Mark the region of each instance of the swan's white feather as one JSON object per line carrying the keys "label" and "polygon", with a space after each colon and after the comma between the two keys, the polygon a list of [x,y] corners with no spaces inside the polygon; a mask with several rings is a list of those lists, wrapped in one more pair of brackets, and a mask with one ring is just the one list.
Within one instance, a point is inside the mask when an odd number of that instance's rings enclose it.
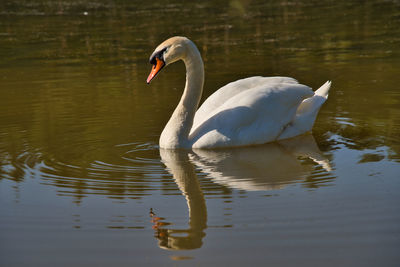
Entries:
{"label": "swan's white feather", "polygon": [[[206,108],[202,106],[201,119],[197,118],[197,111],[195,117],[195,121],[189,139],[193,148],[204,148],[238,146],[245,145],[262,144],[276,140],[285,129],[285,128],[293,119],[299,106],[303,100],[314,95],[314,92],[309,87],[299,84],[293,79],[278,77],[274,77],[268,78],[256,77],[238,81],[238,83],[234,86],[223,87],[224,91],[222,94],[215,94],[210,97],[210,103],[221,101],[219,106],[207,103]],[[240,91],[237,85],[241,85],[244,90]],[[229,95],[229,89],[232,89],[233,93]],[[218,106],[214,109],[210,109],[216,106]],[[254,83],[255,87],[251,87]]]}
{"label": "swan's white feather", "polygon": [[195,115],[192,129],[195,128],[207,118],[209,117],[209,111],[215,110],[229,99],[238,94],[246,90],[251,89],[263,85],[267,85],[283,83],[292,84],[298,84],[297,80],[289,77],[282,77],[278,76],[274,77],[269,77],[253,76],[255,77],[250,77],[231,82],[220,88],[207,98],[197,111]]}
{"label": "swan's white feather", "polygon": [[318,113],[323,103],[327,100],[331,83],[329,80],[318,89],[313,96],[303,100],[298,109],[295,116],[292,121],[279,136],[278,140],[286,139],[311,131],[312,128]]}

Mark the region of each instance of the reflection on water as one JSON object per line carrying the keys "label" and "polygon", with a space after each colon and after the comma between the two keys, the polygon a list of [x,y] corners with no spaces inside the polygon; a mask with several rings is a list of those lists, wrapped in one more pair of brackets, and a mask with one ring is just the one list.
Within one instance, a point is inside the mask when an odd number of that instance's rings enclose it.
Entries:
{"label": "reflection on water", "polygon": [[[176,184],[186,199],[189,215],[189,229],[173,229],[171,223],[165,222],[166,218],[160,218],[151,210],[151,214],[155,236],[159,241],[158,245],[162,248],[176,250],[200,248],[207,224],[207,211],[205,199],[195,171],[195,166],[214,182],[230,188],[249,191],[281,189],[286,185],[313,175],[319,177],[307,186],[315,187],[334,178],[326,175],[331,169],[329,161],[322,155],[311,135],[304,135],[299,137],[277,143],[260,146],[230,149],[189,151],[183,150],[170,150],[160,149],[161,159],[173,177]],[[325,175],[321,175],[321,171],[316,172],[312,165],[304,163],[299,157],[311,159],[320,165]]]}
{"label": "reflection on water", "polygon": [[[179,179],[187,169],[186,177],[195,176],[194,169],[190,172],[193,163],[201,174],[207,176],[215,183],[228,188],[251,191],[256,190],[270,190],[283,188],[288,184],[302,181],[306,187],[314,188],[325,184],[334,178],[331,174],[332,167],[329,161],[319,150],[312,135],[308,134],[299,137],[259,146],[229,149],[209,150],[195,150],[191,152],[168,153],[160,149],[161,160],[168,167],[168,171],[172,174],[179,189],[185,194],[180,182],[184,178]],[[167,191],[173,189],[171,182],[160,177],[165,175],[165,171],[156,154],[158,150],[157,146],[147,145],[128,144],[119,146],[120,153],[82,165],[74,165],[74,162],[61,162],[60,159],[42,155],[25,153],[8,164],[3,165],[2,169],[3,177],[21,181],[26,177],[38,177],[43,185],[55,186],[59,196],[73,196],[76,203],[80,203],[82,198],[91,195],[105,195],[113,199],[138,198],[151,194],[151,190],[162,189]]]}
{"label": "reflection on water", "polygon": [[201,188],[193,165],[190,161],[186,151],[176,150],[178,151],[160,149],[160,155],[163,163],[167,166],[168,170],[173,176],[175,182],[186,199],[189,215],[189,229],[184,230],[172,229],[166,229],[160,226],[158,220],[154,227],[159,243],[160,248],[177,250],[186,249],[193,249],[200,248],[202,244],[202,240],[205,235],[204,231],[207,225],[207,211],[205,199]]}
{"label": "reflection on water", "polygon": [[[118,155],[109,155],[92,162],[62,162],[61,159],[50,155],[34,154],[26,153],[7,164],[2,166],[3,177],[22,181],[25,177],[39,177],[42,185],[56,186],[58,195],[65,196],[74,196],[75,202],[79,203],[83,197],[90,195],[106,195],[113,199],[135,198],[139,198],[145,195],[149,195],[154,188],[153,181],[160,181],[159,176],[163,173],[163,169],[157,158],[152,157],[156,150],[148,146],[131,144],[123,146]],[[146,151],[139,156],[137,154],[143,147],[147,147]]]}
{"label": "reflection on water", "polygon": [[[208,151],[210,150],[195,150],[191,158],[194,163],[204,172],[208,174],[214,182],[236,189],[249,191],[281,189],[285,187],[285,185],[315,176],[319,176],[319,179],[308,184],[309,187],[316,187],[334,178],[327,173],[332,170],[330,162],[322,155],[317,146],[312,135],[307,134],[294,138],[260,146],[248,147],[236,149]],[[320,168],[316,169],[308,160],[320,165]]]}

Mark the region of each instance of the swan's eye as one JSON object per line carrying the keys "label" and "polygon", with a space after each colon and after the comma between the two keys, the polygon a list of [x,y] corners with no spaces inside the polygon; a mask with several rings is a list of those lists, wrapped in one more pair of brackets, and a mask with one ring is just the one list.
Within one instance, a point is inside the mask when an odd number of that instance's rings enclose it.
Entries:
{"label": "swan's eye", "polygon": [[151,56],[150,60],[150,64],[155,65],[157,64],[156,58],[160,59],[164,61],[164,56],[165,52],[169,51],[168,50],[168,47],[167,47],[163,48],[163,49],[156,52]]}
{"label": "swan's eye", "polygon": [[154,57],[151,57],[149,62],[151,63],[149,64],[156,65],[156,56],[152,56]]}

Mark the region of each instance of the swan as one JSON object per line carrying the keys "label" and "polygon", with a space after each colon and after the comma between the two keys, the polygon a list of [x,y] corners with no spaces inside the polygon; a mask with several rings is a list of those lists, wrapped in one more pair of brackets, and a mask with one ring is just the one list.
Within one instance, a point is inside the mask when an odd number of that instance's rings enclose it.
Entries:
{"label": "swan", "polygon": [[232,82],[224,86],[215,92],[198,108],[204,84],[204,65],[199,51],[194,43],[186,37],[175,36],[164,41],[154,50],[149,60],[153,66],[147,80],[148,85],[164,67],[179,60],[183,60],[186,68],[186,79],[185,88],[178,104],[160,136],[159,143],[160,147],[166,149],[189,148],[211,148],[244,146],[261,144],[289,138],[311,131],[318,112],[322,104],[326,101],[331,82],[327,82],[314,92],[310,87],[298,83],[295,79],[287,77],[250,77]]}

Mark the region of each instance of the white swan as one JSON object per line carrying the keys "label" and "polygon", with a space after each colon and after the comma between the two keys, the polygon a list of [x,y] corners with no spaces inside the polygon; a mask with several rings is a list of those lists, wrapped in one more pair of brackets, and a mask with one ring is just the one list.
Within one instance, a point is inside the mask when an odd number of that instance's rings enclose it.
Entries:
{"label": "white swan", "polygon": [[307,86],[299,84],[295,79],[286,77],[251,77],[230,83],[221,88],[209,97],[197,111],[197,109],[202,93],[204,81],[204,68],[202,58],[195,44],[186,37],[172,37],[159,45],[150,57],[150,62],[153,67],[147,79],[147,84],[158,74],[163,67],[179,60],[183,60],[186,67],[186,82],[184,91],[179,103],[161,134],[159,142],[161,148],[173,149],[178,148],[205,148],[228,147],[261,144],[292,137],[302,134],[311,130],[320,107],[326,101],[331,82],[327,82],[318,89],[315,93]]}

